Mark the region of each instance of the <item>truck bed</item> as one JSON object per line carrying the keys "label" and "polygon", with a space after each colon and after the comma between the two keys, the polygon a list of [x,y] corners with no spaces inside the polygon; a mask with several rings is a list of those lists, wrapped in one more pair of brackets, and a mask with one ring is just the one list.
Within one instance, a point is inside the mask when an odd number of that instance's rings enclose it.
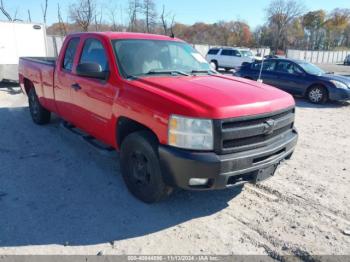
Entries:
{"label": "truck bed", "polygon": [[52,112],[56,112],[56,109],[54,99],[54,75],[56,62],[56,58],[50,57],[20,57],[19,62],[19,77],[22,89],[25,94],[26,90],[25,84],[27,80],[31,82],[35,87],[37,95],[42,105]]}

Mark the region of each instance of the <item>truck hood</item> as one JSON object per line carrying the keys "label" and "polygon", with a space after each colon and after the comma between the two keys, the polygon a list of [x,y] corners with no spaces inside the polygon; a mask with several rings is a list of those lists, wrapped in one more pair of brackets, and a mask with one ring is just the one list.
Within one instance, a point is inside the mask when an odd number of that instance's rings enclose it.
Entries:
{"label": "truck hood", "polygon": [[221,75],[193,76],[163,77],[145,77],[134,81],[147,87],[152,89],[156,88],[158,94],[160,90],[163,95],[171,96],[170,102],[175,100],[181,105],[187,109],[188,116],[201,117],[218,119],[268,113],[292,107],[296,104],[292,96],[276,88],[261,83],[241,78]]}

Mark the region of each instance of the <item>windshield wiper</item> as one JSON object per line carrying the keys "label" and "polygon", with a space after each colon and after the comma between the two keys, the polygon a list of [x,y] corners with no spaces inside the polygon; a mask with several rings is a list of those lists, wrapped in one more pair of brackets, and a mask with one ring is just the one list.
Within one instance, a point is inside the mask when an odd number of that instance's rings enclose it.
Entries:
{"label": "windshield wiper", "polygon": [[190,75],[182,71],[176,70],[151,70],[144,75],[150,75],[163,74],[180,75],[188,76]]}
{"label": "windshield wiper", "polygon": [[136,80],[139,78],[137,76],[133,75],[126,75],[127,80]]}
{"label": "windshield wiper", "polygon": [[216,73],[218,72],[211,70],[192,70],[191,73],[192,74],[206,73],[210,75],[218,74]]}

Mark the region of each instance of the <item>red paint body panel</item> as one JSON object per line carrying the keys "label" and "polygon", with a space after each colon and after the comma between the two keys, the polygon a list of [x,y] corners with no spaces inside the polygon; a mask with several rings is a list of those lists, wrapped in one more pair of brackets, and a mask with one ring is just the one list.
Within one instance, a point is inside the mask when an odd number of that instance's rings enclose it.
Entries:
{"label": "red paint body panel", "polygon": [[[24,78],[30,80],[34,85],[43,106],[108,144],[118,148],[116,140],[116,128],[119,117],[128,117],[148,127],[155,133],[162,144],[167,144],[167,128],[169,116],[175,114],[193,117],[216,119],[229,118],[269,113],[293,106],[295,102],[291,95],[272,87],[256,82],[240,78],[220,75],[214,76],[193,76],[147,77],[136,80],[126,80],[120,76],[111,42],[112,39],[147,39],[173,41],[182,41],[164,36],[130,33],[82,33],[70,35],[66,39],[56,63],[56,67],[21,59],[19,68],[21,85],[23,87]],[[88,38],[98,38],[106,49],[111,74],[107,82],[80,77],[76,75],[76,68],[84,42]],[[69,40],[74,37],[80,37],[80,42],[74,59],[73,72],[65,72],[61,67],[65,49]],[[83,88],[77,92],[70,87],[76,82]]]}

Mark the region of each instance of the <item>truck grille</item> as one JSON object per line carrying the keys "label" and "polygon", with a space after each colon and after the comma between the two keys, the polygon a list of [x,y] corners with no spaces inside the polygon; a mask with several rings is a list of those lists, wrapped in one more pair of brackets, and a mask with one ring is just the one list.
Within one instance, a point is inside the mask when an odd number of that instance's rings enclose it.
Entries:
{"label": "truck grille", "polygon": [[294,123],[295,111],[294,107],[289,109],[269,114],[259,115],[240,118],[236,118],[219,120],[214,120],[214,129],[215,137],[214,148],[216,153],[220,154],[224,154],[249,150],[265,146],[269,144],[277,141],[292,132]]}

